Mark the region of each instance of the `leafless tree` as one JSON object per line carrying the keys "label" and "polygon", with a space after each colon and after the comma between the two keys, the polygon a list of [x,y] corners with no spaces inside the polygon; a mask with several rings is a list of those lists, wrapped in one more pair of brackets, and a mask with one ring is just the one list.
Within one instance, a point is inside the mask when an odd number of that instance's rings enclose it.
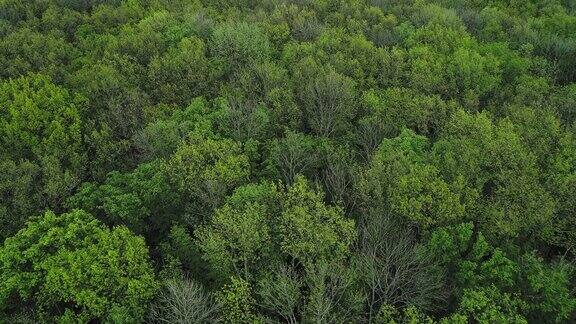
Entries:
{"label": "leafless tree", "polygon": [[282,323],[287,323],[294,324],[298,323],[297,315],[301,300],[301,294],[302,280],[296,270],[292,267],[282,265],[269,277],[260,281],[258,287],[258,292],[261,302],[260,306],[264,309],[282,318]]}
{"label": "leafless tree", "polygon": [[322,173],[322,179],[327,194],[330,200],[334,203],[336,203],[343,207],[345,211],[349,212],[354,209],[356,202],[356,195],[354,195],[354,187],[358,178],[358,174],[356,166],[346,153],[339,152],[333,150],[326,152],[326,164]]}
{"label": "leafless tree", "polygon": [[356,132],[357,136],[357,143],[360,148],[360,152],[363,160],[367,162],[370,161],[374,153],[378,148],[382,141],[385,137],[385,132],[381,124],[377,120],[365,119],[359,121],[358,128]]}
{"label": "leafless tree", "polygon": [[308,270],[306,280],[310,292],[305,309],[306,322],[323,323],[351,323],[358,322],[362,306],[365,301],[365,295],[358,289],[357,282],[357,274],[354,269],[339,263],[331,263],[321,262],[316,264],[313,268]]}
{"label": "leafless tree", "polygon": [[209,294],[205,291],[201,285],[193,281],[186,279],[174,279],[167,282],[165,289],[156,303],[152,306],[151,315],[151,321],[157,323],[171,323],[181,324],[210,323],[217,322],[218,305]]}
{"label": "leafless tree", "polygon": [[223,104],[223,114],[220,122],[223,124],[230,136],[236,140],[243,141],[250,138],[254,138],[264,133],[267,126],[267,115],[265,109],[253,100],[243,98],[240,96],[229,95],[225,104]]}
{"label": "leafless tree", "polygon": [[285,184],[291,184],[298,174],[308,175],[318,166],[319,160],[317,152],[317,146],[312,137],[299,133],[288,131],[283,139],[274,142],[271,147],[271,159]]}
{"label": "leafless tree", "polygon": [[339,131],[343,131],[355,114],[356,108],[354,101],[354,85],[352,80],[332,70],[329,70],[325,73],[317,77],[308,84],[303,90],[302,97],[308,123],[310,128],[318,135],[328,137],[332,136]]}
{"label": "leafless tree", "polygon": [[400,307],[409,305],[413,305],[422,310],[428,309],[445,299],[443,273],[421,249],[416,245],[412,231],[408,229],[402,230],[402,226],[396,223],[390,215],[367,215],[360,220],[359,226],[358,267],[363,276],[363,281],[368,293],[369,312],[368,316],[371,321],[381,305],[386,304]]}

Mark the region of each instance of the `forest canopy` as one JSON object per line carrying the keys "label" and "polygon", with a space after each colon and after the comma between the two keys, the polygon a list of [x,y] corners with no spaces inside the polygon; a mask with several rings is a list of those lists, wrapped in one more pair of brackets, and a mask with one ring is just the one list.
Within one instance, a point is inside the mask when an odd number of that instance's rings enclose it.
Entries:
{"label": "forest canopy", "polygon": [[22,323],[576,323],[576,1],[565,0],[0,0],[0,322]]}

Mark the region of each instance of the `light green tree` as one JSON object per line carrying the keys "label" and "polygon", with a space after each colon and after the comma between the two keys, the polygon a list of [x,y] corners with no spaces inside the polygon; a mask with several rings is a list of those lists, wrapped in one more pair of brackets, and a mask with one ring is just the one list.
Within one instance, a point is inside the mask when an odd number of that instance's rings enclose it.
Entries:
{"label": "light green tree", "polygon": [[20,303],[31,304],[38,314],[38,320],[43,321],[61,320],[88,321],[93,320],[116,321],[120,318],[129,322],[141,321],[147,310],[147,304],[155,295],[157,288],[153,270],[149,260],[148,249],[143,239],[133,234],[125,227],[116,227],[110,230],[89,214],[79,209],[71,212],[59,215],[49,212],[28,222],[26,226],[14,236],[7,239],[0,249],[0,307],[5,317],[18,312]]}

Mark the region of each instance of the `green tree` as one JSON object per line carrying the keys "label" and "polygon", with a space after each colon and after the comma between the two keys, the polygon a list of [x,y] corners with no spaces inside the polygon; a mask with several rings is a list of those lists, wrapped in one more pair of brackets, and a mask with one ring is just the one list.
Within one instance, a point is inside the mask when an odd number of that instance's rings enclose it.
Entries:
{"label": "green tree", "polygon": [[353,81],[350,78],[343,76],[331,69],[327,69],[321,72],[313,79],[308,81],[301,93],[301,99],[305,114],[305,118],[308,126],[316,135],[328,137],[339,135],[343,133],[350,125],[351,120],[355,117],[357,109],[355,102],[355,90]]}
{"label": "green tree", "polygon": [[278,200],[278,193],[274,185],[265,183],[260,185],[251,184],[238,188],[233,195],[227,198],[227,203],[216,211],[212,217],[208,226],[197,229],[196,236],[200,247],[203,253],[203,259],[207,261],[219,278],[226,279],[233,275],[246,280],[252,280],[257,274],[270,267],[275,258],[274,254],[278,250],[274,248],[271,226],[274,216],[278,213],[274,207]]}
{"label": "green tree", "polygon": [[32,72],[47,75],[58,81],[62,80],[66,74],[69,66],[67,64],[77,55],[78,50],[61,37],[49,33],[44,34],[27,27],[23,27],[15,30],[14,32],[4,35],[0,41],[0,76],[3,78],[14,78],[25,75]]}
{"label": "green tree", "polygon": [[[63,202],[81,182],[85,173],[86,157],[83,135],[85,126],[83,121],[85,102],[82,97],[73,95],[66,90],[52,83],[49,77],[37,74],[32,74],[27,76],[5,81],[0,84],[0,161],[7,169],[1,186],[6,199],[0,205],[6,216],[14,220],[16,224],[5,224],[10,228],[21,226],[28,216],[27,212],[37,212],[45,208],[61,209]],[[36,199],[30,202],[34,207],[25,207],[28,203],[19,200]],[[29,192],[29,196],[17,196],[25,191]]]}
{"label": "green tree", "polygon": [[227,322],[232,323],[258,323],[262,322],[254,312],[255,301],[252,295],[252,288],[248,282],[240,278],[232,277],[230,284],[224,285],[220,292],[217,294],[216,299],[222,306],[222,319]]}
{"label": "green tree", "polygon": [[144,124],[144,107],[149,104],[149,97],[132,84],[130,77],[138,74],[133,62],[125,58],[109,58],[101,61],[85,60],[80,69],[68,75],[67,80],[70,88],[86,97],[89,114],[86,114],[86,128],[89,132],[86,140],[87,150],[91,156],[89,169],[91,176],[101,180],[112,170],[127,170],[134,167],[137,158],[131,144],[131,139]]}
{"label": "green tree", "polygon": [[298,174],[311,177],[320,165],[320,157],[318,153],[320,145],[314,137],[299,133],[290,131],[286,131],[284,138],[272,140],[268,145],[269,152],[269,156],[266,162],[267,169],[277,178],[279,178],[287,184],[291,184],[295,179]]}
{"label": "green tree", "polygon": [[122,173],[115,171],[109,173],[104,183],[99,185],[95,183],[84,183],[76,194],[69,199],[67,205],[71,208],[84,209],[97,217],[106,224],[111,226],[124,225],[137,234],[144,235],[150,243],[155,243],[163,236],[167,234],[172,222],[177,220],[183,208],[178,196],[169,183],[164,168],[164,164],[160,161],[140,164],[136,169],[128,173]]}
{"label": "green tree", "polygon": [[500,249],[491,247],[481,233],[469,223],[465,223],[451,227],[439,229],[433,233],[428,245],[431,252],[442,263],[448,265],[449,273],[457,285],[454,293],[457,299],[455,320],[461,316],[482,322],[502,321],[520,323],[526,323],[525,314],[526,304],[514,290],[519,269],[517,263],[512,260]]}
{"label": "green tree", "polygon": [[43,201],[42,191],[37,188],[37,183],[41,176],[41,167],[29,161],[23,161],[19,163],[12,160],[5,160],[0,163],[0,169],[3,170],[0,174],[0,196],[4,198],[0,204],[0,241],[10,236],[17,232],[25,222],[27,218],[37,212],[41,208],[39,204]]}
{"label": "green tree", "polygon": [[185,225],[175,224],[170,229],[170,231],[166,238],[163,238],[158,247],[162,257],[163,267],[161,274],[164,278],[173,279],[179,279],[179,276],[186,275],[192,278],[201,279],[206,281],[211,279],[207,272],[209,268],[201,258],[201,252],[192,234]]}
{"label": "green tree", "polygon": [[354,228],[354,221],[346,218],[342,209],[336,206],[326,206],[323,201],[323,193],[312,190],[308,181],[301,177],[297,177],[293,185],[289,187],[284,195],[282,203],[282,212],[278,220],[280,236],[278,241],[282,252],[297,260],[305,266],[309,266],[320,261],[340,260],[348,256],[350,245],[354,242],[356,235]]}
{"label": "green tree", "polygon": [[521,259],[519,263],[522,270],[522,275],[525,279],[526,287],[522,294],[528,298],[530,316],[529,317],[530,321],[555,322],[569,321],[574,316],[576,309],[576,298],[570,290],[571,285],[570,281],[574,274],[575,269],[573,264],[569,263],[562,259],[558,262],[548,263],[534,253],[527,253]]}
{"label": "green tree", "polygon": [[224,98],[218,98],[214,104],[218,107],[217,117],[216,117],[222,133],[238,141],[245,141],[250,139],[255,140],[265,140],[269,138],[270,130],[270,119],[269,112],[267,108],[251,99],[246,99],[243,95],[234,93]]}
{"label": "green tree", "polygon": [[576,124],[576,85],[573,84],[559,89],[558,88],[557,93],[553,94],[551,99],[552,103],[561,119],[566,125],[572,125]]}
{"label": "green tree", "polygon": [[271,54],[272,50],[271,45],[266,36],[257,25],[244,22],[240,23],[225,23],[215,29],[212,36],[211,53],[226,66],[228,73],[234,73],[245,67],[258,63],[266,61]]}
{"label": "green tree", "polygon": [[204,42],[201,39],[194,37],[183,38],[178,45],[170,48],[165,55],[153,59],[148,67],[148,81],[146,85],[153,97],[157,102],[161,102],[182,105],[188,104],[192,98],[211,92],[212,82],[213,78],[218,75],[218,70],[206,56],[206,51]]}
{"label": "green tree", "polygon": [[445,102],[438,96],[426,96],[416,91],[405,88],[390,88],[381,92],[373,91],[366,92],[362,97],[362,103],[366,110],[366,114],[360,122],[363,127],[370,127],[369,129],[380,135],[379,142],[377,138],[371,139],[374,136],[368,132],[359,133],[367,137],[359,140],[362,146],[375,147],[369,143],[378,143],[385,137],[390,137],[397,136],[404,127],[411,129],[415,132],[427,136],[435,136],[455,108],[455,104],[450,102]]}
{"label": "green tree", "polygon": [[457,111],[443,131],[439,141],[434,144],[433,160],[446,182],[461,188],[462,201],[466,203],[467,216],[479,224],[485,233],[493,238],[501,238],[528,237],[541,234],[541,227],[550,220],[553,209],[553,202],[549,194],[539,182],[539,172],[534,154],[522,143],[522,138],[515,130],[510,120],[505,119],[494,123],[486,113],[473,114]]}
{"label": "green tree", "polygon": [[465,223],[453,227],[440,229],[434,232],[427,246],[435,257],[447,266],[457,284],[457,288],[454,292],[458,300],[457,313],[479,321],[508,321],[525,323],[529,321],[558,322],[568,320],[574,313],[576,300],[569,290],[570,285],[569,278],[574,268],[563,260],[550,264],[544,263],[542,258],[531,252],[516,257],[490,245],[479,230],[470,223]]}
{"label": "green tree", "polygon": [[32,219],[26,226],[14,236],[7,239],[0,250],[1,267],[0,304],[5,317],[17,313],[24,304],[32,305],[38,313],[38,320],[45,321],[59,320],[66,321],[74,320],[83,321],[97,320],[112,321],[119,316],[130,322],[141,321],[147,310],[146,304],[154,297],[157,287],[153,270],[149,262],[148,249],[142,238],[134,235],[124,227],[107,228],[89,214],[79,209],[68,213],[57,215],[49,211],[40,217]]}
{"label": "green tree", "polygon": [[170,182],[182,196],[186,210],[185,221],[190,224],[196,224],[212,213],[212,211],[223,203],[226,196],[236,187],[246,182],[250,174],[250,163],[239,143],[229,139],[219,139],[205,138],[201,135],[193,134],[186,142],[181,145],[167,163],[166,170]]}
{"label": "green tree", "polygon": [[374,156],[369,167],[364,173],[358,185],[363,210],[369,214],[393,214],[403,222],[415,225],[420,229],[425,231],[437,225],[450,223],[458,220],[463,217],[465,209],[460,200],[459,191],[455,190],[442,178],[439,171],[429,160],[429,143],[427,138],[415,134],[406,128],[399,136],[393,139],[385,139]]}
{"label": "green tree", "polygon": [[192,100],[185,108],[181,109],[162,105],[155,109],[150,109],[151,121],[132,138],[133,144],[139,152],[139,161],[150,161],[157,158],[168,159],[174,154],[181,143],[193,133],[197,135],[202,134],[206,136],[213,136],[215,114],[211,112],[209,103],[201,97]]}
{"label": "green tree", "polygon": [[576,247],[576,233],[572,230],[576,224],[576,210],[575,201],[572,196],[576,189],[576,136],[573,132],[568,132],[560,139],[558,151],[551,158],[551,166],[550,176],[548,179],[548,186],[556,202],[556,206],[550,228],[546,233],[546,237],[549,242],[563,247],[573,255]]}
{"label": "green tree", "polygon": [[228,198],[223,206],[217,209],[207,226],[200,227],[196,232],[198,243],[205,259],[219,278],[224,280],[233,275],[249,282],[276,268],[281,259],[289,258],[308,267],[319,261],[342,260],[349,256],[351,243],[355,240],[354,224],[352,220],[346,219],[341,208],[324,204],[323,193],[313,190],[303,177],[297,177],[296,181],[286,189],[278,189],[271,183],[251,184],[240,187]]}

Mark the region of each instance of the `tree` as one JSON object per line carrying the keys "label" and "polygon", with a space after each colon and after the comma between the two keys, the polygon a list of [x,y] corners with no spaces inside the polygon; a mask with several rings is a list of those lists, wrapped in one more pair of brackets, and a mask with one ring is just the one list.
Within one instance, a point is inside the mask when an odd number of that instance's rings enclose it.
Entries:
{"label": "tree", "polygon": [[335,206],[326,205],[323,201],[323,193],[312,190],[309,183],[302,177],[297,177],[296,181],[285,189],[278,189],[270,183],[250,184],[237,188],[234,193],[226,199],[226,204],[217,209],[207,226],[200,227],[196,232],[199,246],[203,253],[203,259],[207,261],[220,279],[227,279],[232,275],[251,282],[275,268],[281,260],[288,258],[306,267],[320,261],[344,260],[349,254],[349,248],[355,237],[353,221],[345,218],[342,210]]}
{"label": "tree", "polygon": [[222,85],[221,95],[228,101],[228,107],[222,107],[229,109],[228,118],[240,117],[242,122],[230,120],[226,122],[245,127],[238,130],[242,133],[247,133],[251,135],[269,135],[270,129],[279,134],[286,127],[293,129],[300,129],[302,125],[302,112],[296,104],[290,77],[287,70],[281,65],[268,60],[244,68],[237,72],[231,83]]}
{"label": "tree", "polygon": [[123,173],[116,171],[109,173],[103,184],[99,185],[95,183],[85,183],[80,187],[79,191],[68,200],[67,207],[81,209],[91,213],[106,224],[111,226],[122,225],[126,226],[135,233],[145,236],[149,244],[156,243],[163,236],[167,234],[172,223],[177,220],[183,208],[180,198],[173,190],[164,171],[164,164],[160,161],[140,164],[133,172]]}
{"label": "tree", "polygon": [[243,23],[229,23],[223,24],[215,29],[211,41],[211,53],[226,66],[229,75],[234,73],[245,67],[266,61],[269,57],[272,51],[271,46],[266,36],[257,25],[241,22]]}
{"label": "tree", "polygon": [[155,295],[157,286],[152,267],[149,262],[148,249],[141,237],[136,236],[123,226],[109,229],[89,214],[79,209],[71,212],[59,215],[49,212],[40,217],[32,219],[26,226],[14,236],[7,239],[0,250],[1,269],[0,306],[4,316],[18,313],[20,304],[31,304],[38,313],[38,321],[87,321],[94,320],[113,321],[120,317],[130,321],[141,321],[146,312],[147,304]]}
{"label": "tree", "polygon": [[68,63],[78,54],[78,49],[74,47],[62,38],[52,34],[42,34],[28,27],[24,27],[15,30],[14,32],[4,35],[0,41],[0,76],[3,78],[16,78],[31,73],[41,73],[49,76],[57,81],[62,81],[67,72]]}
{"label": "tree", "polygon": [[474,290],[466,288],[463,292],[462,300],[457,312],[450,318],[453,320],[463,318],[471,318],[480,322],[497,322],[522,323],[528,323],[521,310],[525,305],[512,295],[507,293],[502,293],[496,287],[492,286]]}
{"label": "tree", "polygon": [[101,128],[110,127],[112,140],[118,141],[129,139],[144,123],[144,108],[149,102],[149,96],[133,84],[134,80],[127,78],[124,74],[135,74],[138,70],[134,63],[124,57],[112,57],[99,61],[87,61],[82,68],[69,75],[67,79],[70,88],[84,95],[88,100],[88,104],[91,110],[90,119],[95,129],[101,132]]}
{"label": "tree", "polygon": [[[360,323],[575,322],[576,166],[576,0],[46,0],[36,1],[0,0],[0,242],[9,242],[0,249],[0,322],[131,323],[139,322]],[[32,217],[53,210],[54,216]]]}
{"label": "tree", "polygon": [[435,226],[456,221],[463,216],[465,210],[460,200],[459,192],[450,187],[442,178],[437,168],[430,163],[428,149],[429,143],[427,138],[415,134],[411,131],[405,129],[399,136],[393,139],[385,139],[374,156],[369,167],[358,184],[364,211],[370,214],[391,214],[405,224],[415,225],[420,231],[426,231]]}
{"label": "tree", "polygon": [[258,296],[264,310],[271,313],[276,316],[280,317],[284,321],[291,324],[298,323],[298,316],[302,301],[302,295],[301,290],[304,284],[300,276],[294,268],[282,264],[278,269],[274,270],[265,277],[258,281]]}
{"label": "tree", "polygon": [[305,278],[309,291],[303,311],[303,320],[307,322],[325,323],[342,322],[357,322],[361,317],[362,307],[366,298],[357,284],[359,274],[352,268],[346,266],[336,261],[334,262],[319,261],[307,271]]}
{"label": "tree", "polygon": [[181,105],[186,105],[193,98],[210,92],[213,78],[218,75],[218,68],[206,57],[205,50],[205,44],[201,39],[194,37],[183,38],[177,46],[170,48],[164,56],[154,58],[148,66],[148,81],[147,86],[154,99],[158,102]]}
{"label": "tree", "polygon": [[106,4],[105,3],[110,5],[117,6],[120,4],[120,1],[114,0],[93,0],[77,2],[73,1],[65,0],[59,0],[60,5],[65,8],[69,8],[80,11],[87,11],[91,10],[95,7],[102,4]]}
{"label": "tree", "polygon": [[285,184],[291,184],[295,179],[298,174],[308,176],[312,176],[320,164],[320,158],[318,152],[320,144],[314,137],[299,133],[290,131],[286,131],[284,138],[272,140],[268,146],[270,151],[269,156],[266,162],[268,170],[276,177],[280,178]]}
{"label": "tree", "polygon": [[209,215],[223,202],[225,197],[236,187],[246,182],[250,174],[250,164],[240,145],[235,141],[228,139],[218,139],[206,138],[198,134],[192,134],[186,142],[182,144],[167,163],[166,170],[170,182],[182,196],[189,219],[187,223],[196,224]]}
{"label": "tree", "polygon": [[[387,323],[425,323],[429,324],[434,323],[433,319],[414,306],[410,306],[400,310],[390,305],[383,305],[378,312],[376,318],[374,319],[374,323],[382,324]],[[457,317],[455,323],[465,323],[467,319],[460,319],[464,316],[460,317]]]}
{"label": "tree", "polygon": [[[1,190],[7,197],[0,205],[15,223],[6,226],[16,228],[21,226],[30,212],[34,213],[46,208],[60,209],[64,200],[69,196],[82,180],[87,162],[84,143],[84,125],[85,101],[81,96],[73,95],[66,90],[52,83],[49,77],[37,74],[31,74],[25,77],[5,81],[0,84],[0,144],[0,163],[7,167]],[[28,204],[20,199],[38,199],[31,201],[33,208],[23,207]],[[18,197],[25,190],[30,196]],[[25,214],[12,214],[12,208],[15,213],[20,212]]]}
{"label": "tree", "polygon": [[442,267],[418,244],[415,236],[410,229],[405,229],[403,225],[396,223],[391,216],[380,214],[364,215],[360,220],[359,229],[358,250],[355,255],[356,261],[356,272],[360,273],[360,278],[367,296],[368,310],[368,320],[372,321],[385,305],[400,307],[414,306],[421,310],[433,309],[444,301],[446,296],[444,291],[445,279]]}
{"label": "tree", "polygon": [[568,125],[572,125],[576,124],[576,85],[573,84],[559,89],[558,88],[557,93],[553,94],[551,99],[553,107],[554,107],[564,124]]}
{"label": "tree", "polygon": [[203,253],[203,259],[207,261],[220,279],[227,279],[233,275],[248,281],[253,279],[259,274],[270,267],[276,258],[273,254],[277,251],[274,247],[271,227],[274,215],[278,213],[273,206],[278,199],[278,193],[274,185],[265,183],[260,185],[248,185],[238,188],[233,195],[227,198],[227,203],[216,211],[212,217],[208,226],[202,227],[196,230],[196,236],[198,240],[198,244]]}
{"label": "tree", "polygon": [[209,266],[201,258],[201,252],[192,233],[186,225],[176,224],[171,227],[168,235],[159,243],[158,247],[161,257],[162,255],[163,268],[160,273],[163,278],[174,279],[179,279],[184,275],[199,281],[205,282],[213,279],[209,273]]}
{"label": "tree", "polygon": [[293,185],[289,187],[283,196],[282,207],[282,212],[278,219],[280,236],[278,241],[283,252],[307,267],[321,261],[343,260],[349,253],[349,248],[355,239],[354,221],[345,217],[342,209],[336,206],[326,206],[323,201],[323,193],[314,191],[310,188],[310,184],[302,177],[297,177]]}
{"label": "tree", "polygon": [[87,98],[87,109],[90,113],[86,115],[86,126],[87,132],[86,141],[87,147],[86,151],[91,155],[89,171],[92,177],[102,180],[109,171],[116,170],[127,170],[134,167],[137,160],[136,152],[132,147],[131,139],[144,124],[144,107],[149,104],[148,96],[132,84],[130,78],[126,75],[135,75],[137,70],[133,62],[125,58],[114,57],[98,61],[89,60],[83,64],[82,68],[68,75],[67,80],[68,87],[81,94]]}
{"label": "tree", "polygon": [[415,88],[428,94],[438,94],[445,98],[457,99],[467,110],[476,111],[480,106],[481,102],[501,84],[501,74],[500,63],[495,57],[481,53],[474,39],[467,34],[461,26],[457,28],[446,27],[439,24],[430,23],[418,29],[409,37],[408,42],[410,46],[409,55],[411,59],[409,76],[410,84]]}
{"label": "tree", "polygon": [[441,228],[433,233],[428,244],[428,248],[431,254],[442,264],[448,265],[449,272],[448,276],[452,277],[457,286],[453,292],[457,299],[455,316],[453,320],[462,316],[479,321],[505,321],[525,323],[525,303],[513,289],[516,284],[515,280],[518,273],[518,265],[512,260],[500,248],[494,248],[487,243],[482,233],[470,223],[464,223],[451,227]]}
{"label": "tree", "polygon": [[255,301],[252,295],[252,288],[249,283],[242,279],[241,278],[231,277],[230,283],[223,286],[222,288],[218,293],[216,299],[222,306],[222,319],[227,322],[232,323],[258,323],[262,322],[261,320],[254,312]]}
{"label": "tree", "polygon": [[526,287],[522,295],[528,297],[529,309],[529,317],[530,321],[554,322],[559,322],[570,320],[576,310],[576,298],[570,290],[570,279],[573,275],[575,270],[574,265],[562,259],[557,262],[547,263],[540,257],[534,253],[526,253],[520,260],[520,266]]}
{"label": "tree", "polygon": [[549,264],[543,263],[543,259],[531,251],[522,255],[512,255],[489,244],[482,233],[470,223],[464,223],[453,227],[438,229],[432,236],[428,244],[429,251],[442,263],[449,264],[449,268],[458,288],[454,291],[458,299],[457,313],[481,321],[513,321],[517,322],[536,321],[562,321],[568,319],[574,311],[576,301],[569,291],[569,277],[573,267],[562,260]]}
{"label": "tree", "polygon": [[381,135],[377,138],[370,140],[373,135],[367,132],[359,133],[363,136],[359,140],[361,146],[367,147],[366,151],[370,153],[376,143],[377,146],[384,137],[393,137],[398,135],[403,128],[408,128],[419,134],[426,136],[434,137],[441,128],[454,109],[455,104],[450,102],[443,101],[438,95],[428,96],[407,88],[390,88],[380,92],[374,91],[367,91],[362,97],[363,106],[365,106],[367,116],[363,116],[360,122],[363,127],[370,127],[369,130],[375,130],[375,134]]}
{"label": "tree", "polygon": [[153,116],[151,121],[132,138],[133,144],[138,152],[138,157],[140,162],[146,162],[151,161],[157,158],[168,159],[174,154],[181,143],[194,132],[194,136],[201,135],[210,137],[214,135],[214,125],[215,113],[210,111],[211,107],[207,101],[201,97],[193,99],[185,108],[181,109],[160,105],[154,114],[159,116]]}
{"label": "tree", "polygon": [[535,157],[525,145],[509,120],[503,120],[497,123],[493,122],[486,113],[472,115],[459,111],[453,115],[433,149],[433,160],[446,182],[461,187],[462,200],[466,205],[466,209],[472,212],[467,214],[473,217],[487,235],[503,238],[511,238],[519,236],[542,235],[538,229],[550,219],[553,208],[553,203],[549,194],[538,181],[538,170]]}
{"label": "tree", "polygon": [[321,178],[326,195],[327,200],[332,203],[340,205],[347,213],[353,210],[356,204],[356,196],[354,192],[354,186],[358,179],[359,167],[353,154],[353,149],[348,145],[345,146],[328,140],[322,141],[322,148],[321,153],[323,162]]}
{"label": "tree", "polygon": [[576,208],[573,194],[576,189],[576,135],[568,131],[560,140],[558,151],[551,158],[551,166],[550,176],[548,179],[548,186],[555,200],[556,205],[550,226],[545,232],[547,241],[555,245],[562,246],[574,256],[576,245],[576,233],[572,230],[576,224]]}
{"label": "tree", "polygon": [[224,98],[219,98],[215,104],[218,108],[217,117],[217,122],[222,132],[233,139],[240,141],[245,141],[250,139],[255,140],[264,140],[269,138],[270,128],[270,119],[268,110],[261,104],[249,99],[244,98],[244,95],[233,93]]}
{"label": "tree", "polygon": [[218,314],[219,306],[214,299],[199,283],[184,278],[182,279],[173,279],[168,281],[165,285],[164,290],[157,301],[152,305],[151,318],[153,322],[162,323],[190,324],[195,323],[205,323],[217,320]]}
{"label": "tree", "polygon": [[319,74],[315,79],[308,81],[301,94],[301,100],[305,112],[305,116],[308,126],[316,135],[330,137],[342,134],[350,125],[350,121],[355,117],[357,108],[354,101],[355,94],[354,83],[350,78],[343,76],[331,69],[327,69]]}
{"label": "tree", "polygon": [[0,174],[0,196],[4,198],[0,205],[0,242],[17,232],[25,222],[27,218],[37,212],[40,208],[38,204],[43,200],[42,191],[37,188],[37,184],[41,176],[41,167],[28,161],[24,161],[17,163],[11,160],[0,161],[0,168],[2,171]]}

